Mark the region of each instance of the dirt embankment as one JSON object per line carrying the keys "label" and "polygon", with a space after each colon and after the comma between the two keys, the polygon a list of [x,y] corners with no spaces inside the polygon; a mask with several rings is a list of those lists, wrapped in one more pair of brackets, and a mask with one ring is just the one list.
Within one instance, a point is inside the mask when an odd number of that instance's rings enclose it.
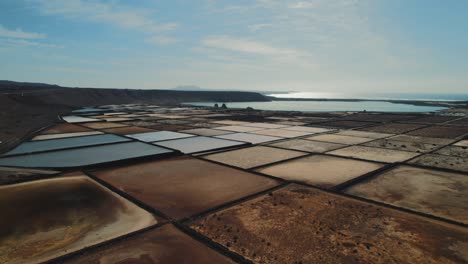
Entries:
{"label": "dirt embankment", "polygon": [[269,101],[266,97],[258,93],[246,92],[191,91],[159,90],[108,89],[86,88],[69,88],[53,85],[30,83],[21,83],[6,81],[0,81],[0,142],[0,153],[15,145],[30,133],[53,122],[59,114],[65,114],[76,108],[87,106],[113,104],[137,103],[174,104],[186,102],[218,101],[216,102]]}

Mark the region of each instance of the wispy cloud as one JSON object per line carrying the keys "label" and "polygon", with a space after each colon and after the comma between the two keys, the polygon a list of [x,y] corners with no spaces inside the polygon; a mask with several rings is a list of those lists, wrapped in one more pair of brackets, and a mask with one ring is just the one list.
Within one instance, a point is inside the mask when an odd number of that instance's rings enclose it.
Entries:
{"label": "wispy cloud", "polygon": [[248,28],[251,32],[255,32],[263,29],[266,28],[273,26],[273,24],[265,23],[260,23],[262,24],[257,24],[249,25]]}
{"label": "wispy cloud", "polygon": [[[219,36],[209,36],[203,39],[201,43],[204,47],[218,50],[220,52],[230,53],[242,55],[250,55],[249,62],[261,66],[268,67],[272,65],[293,65],[296,67],[302,67],[309,68],[318,66],[314,62],[313,56],[309,52],[302,50],[276,46],[263,42],[247,39],[234,37],[225,35]],[[262,56],[264,58],[259,61],[251,56]]]}
{"label": "wispy cloud", "polygon": [[45,38],[46,36],[45,34],[32,32],[26,32],[19,28],[15,29],[9,29],[0,24],[0,38],[2,39],[2,43],[1,48],[4,50],[8,50],[12,48],[19,47],[25,47],[25,46],[29,47],[50,48],[63,48],[63,46],[38,42],[35,40]]}
{"label": "wispy cloud", "polygon": [[173,37],[165,36],[156,36],[146,39],[146,42],[162,45],[167,45],[172,44],[180,41],[179,40],[179,39]]}
{"label": "wispy cloud", "polygon": [[45,34],[40,33],[28,32],[23,31],[21,28],[13,29],[9,29],[0,24],[0,37],[10,38],[27,39],[40,39],[45,37]]}
{"label": "wispy cloud", "polygon": [[50,15],[61,15],[68,18],[111,24],[122,28],[138,30],[148,33],[155,33],[173,30],[179,25],[173,22],[163,23],[156,22],[148,13],[143,10],[132,9],[127,7],[119,6],[115,1],[109,2],[77,0],[69,0],[65,1],[61,0],[31,0],[39,9],[42,13]]}
{"label": "wispy cloud", "polygon": [[65,48],[62,46],[53,44],[41,43],[39,42],[22,39],[6,39],[5,42],[7,45],[12,46],[27,46],[31,47],[48,48],[53,48],[60,49]]}
{"label": "wispy cloud", "polygon": [[230,37],[231,36],[220,35],[222,36],[209,36],[202,40],[202,44],[209,47],[227,50],[261,55],[289,55],[298,54],[303,53],[296,50],[284,48],[280,48],[274,47],[268,44],[256,41],[246,39]]}
{"label": "wispy cloud", "polygon": [[310,8],[317,7],[317,1],[314,2],[310,1],[299,1],[297,2],[291,3],[287,6],[290,8],[295,9],[306,9]]}

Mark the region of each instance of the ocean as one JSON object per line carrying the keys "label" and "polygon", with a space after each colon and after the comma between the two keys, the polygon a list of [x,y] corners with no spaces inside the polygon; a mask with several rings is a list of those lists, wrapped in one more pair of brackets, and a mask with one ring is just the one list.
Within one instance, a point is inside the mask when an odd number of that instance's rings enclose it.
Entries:
{"label": "ocean", "polygon": [[324,99],[358,99],[391,100],[405,100],[428,101],[468,101],[468,92],[466,93],[443,94],[439,93],[338,93],[316,92],[290,92],[288,93],[269,93],[264,95],[280,98],[301,98]]}
{"label": "ocean", "polygon": [[[385,112],[434,112],[446,109],[445,107],[429,106],[421,106],[408,104],[387,102],[383,101],[355,101],[351,102],[347,101],[274,101],[270,102],[240,102],[226,103],[227,107],[232,108],[245,108],[250,107],[260,110],[287,111],[319,112],[340,111],[360,111]],[[264,95],[280,98],[288,98],[337,99],[355,99],[378,100],[397,100],[420,101],[440,101],[444,102],[457,101],[468,101],[468,93],[464,94],[440,94],[418,93],[350,93],[340,93],[306,92],[290,92],[288,93],[267,93]],[[216,103],[220,106],[223,102],[197,102],[195,103],[187,103],[196,106],[212,106]]]}

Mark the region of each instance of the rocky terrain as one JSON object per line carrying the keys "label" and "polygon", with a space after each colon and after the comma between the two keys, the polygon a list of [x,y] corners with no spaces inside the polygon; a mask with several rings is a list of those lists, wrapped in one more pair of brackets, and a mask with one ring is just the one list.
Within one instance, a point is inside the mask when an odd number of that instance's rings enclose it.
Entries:
{"label": "rocky terrain", "polygon": [[53,122],[59,114],[64,114],[80,107],[97,105],[131,103],[150,103],[175,105],[184,102],[219,101],[223,102],[268,101],[266,97],[260,94],[249,92],[192,91],[160,90],[81,88],[71,88],[39,83],[26,83],[7,81],[0,81],[0,142],[0,152],[9,147],[16,144],[31,133]]}

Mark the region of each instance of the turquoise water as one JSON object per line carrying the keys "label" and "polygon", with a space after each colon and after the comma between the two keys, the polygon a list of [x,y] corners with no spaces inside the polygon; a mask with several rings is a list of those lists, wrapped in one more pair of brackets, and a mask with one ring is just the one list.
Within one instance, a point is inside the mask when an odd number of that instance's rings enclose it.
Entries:
{"label": "turquoise water", "polygon": [[286,93],[266,93],[266,95],[279,98],[301,98],[324,99],[360,99],[383,100],[412,100],[435,101],[468,101],[468,93],[447,94],[435,93],[344,93],[322,92],[290,92]]}
{"label": "turquoise water", "polygon": [[[316,112],[345,111],[364,111],[362,110],[380,112],[433,112],[445,109],[444,107],[422,106],[418,106],[407,104],[400,104],[387,102],[375,101],[344,102],[340,101],[273,101],[271,102],[242,102],[226,103],[228,108],[244,108],[251,107],[255,109],[262,110],[291,111]],[[186,104],[197,106],[214,106],[215,102],[194,102]],[[220,107],[222,103],[218,102]]]}

